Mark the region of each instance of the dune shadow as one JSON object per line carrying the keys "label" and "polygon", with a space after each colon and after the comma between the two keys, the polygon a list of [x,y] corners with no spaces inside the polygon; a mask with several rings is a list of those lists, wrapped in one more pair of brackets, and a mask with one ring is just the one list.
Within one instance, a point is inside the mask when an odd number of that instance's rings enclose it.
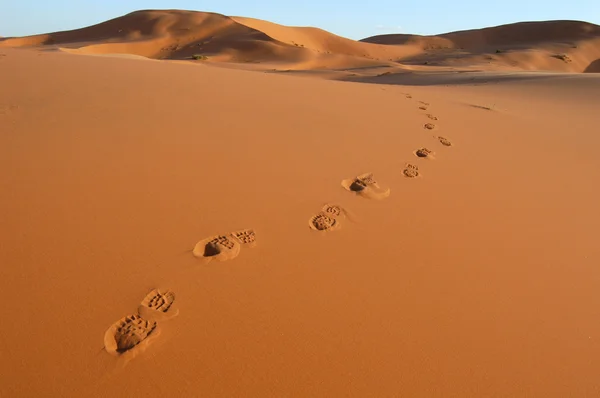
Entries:
{"label": "dune shadow", "polygon": [[422,37],[426,37],[427,36],[422,36],[410,34],[403,34],[398,33],[394,34],[386,34],[369,37],[357,41],[368,43],[390,45],[388,44],[397,45],[403,45]]}
{"label": "dune shadow", "polygon": [[415,86],[462,85],[475,85],[496,84],[516,81],[550,79],[558,77],[558,75],[549,73],[529,73],[525,72],[513,73],[493,73],[478,71],[454,71],[452,72],[415,72],[388,74],[376,76],[352,76],[341,78],[342,81],[372,84],[394,85]]}
{"label": "dune shadow", "polygon": [[565,20],[561,21],[550,20],[546,21],[532,21],[513,23],[489,27],[457,31],[434,35],[386,34],[368,37],[359,41],[363,42],[398,45],[413,43],[422,43],[435,47],[458,48],[467,48],[474,49],[488,46],[501,48],[528,45],[538,47],[540,43],[549,42],[561,43],[570,45],[579,40],[594,38],[600,36],[600,26],[586,22]]}
{"label": "dune shadow", "polygon": [[600,58],[592,62],[585,68],[584,73],[600,73]]}

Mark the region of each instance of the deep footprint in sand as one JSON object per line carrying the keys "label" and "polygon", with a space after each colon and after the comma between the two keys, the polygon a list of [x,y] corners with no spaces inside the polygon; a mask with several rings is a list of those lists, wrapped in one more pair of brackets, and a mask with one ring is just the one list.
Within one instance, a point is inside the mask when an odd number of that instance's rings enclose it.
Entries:
{"label": "deep footprint in sand", "polygon": [[439,118],[431,114],[427,114],[426,116],[430,119],[435,121],[439,120],[437,119]]}
{"label": "deep footprint in sand", "polygon": [[424,124],[424,129],[430,130],[434,130],[436,127],[436,125],[432,123],[428,123]]}
{"label": "deep footprint in sand", "polygon": [[408,178],[415,178],[419,176],[420,174],[418,170],[418,166],[410,164],[407,164],[404,170],[403,171],[404,176]]}
{"label": "deep footprint in sand", "polygon": [[230,260],[238,256],[241,249],[241,245],[238,240],[232,236],[222,235],[218,235],[200,241],[196,244],[193,250],[193,255],[196,257],[205,259],[207,261],[213,260],[222,261]]}
{"label": "deep footprint in sand", "polygon": [[420,148],[414,152],[415,155],[420,158],[433,158],[433,152],[430,150],[426,148]]}
{"label": "deep footprint in sand", "polygon": [[342,186],[349,191],[354,192],[369,199],[382,199],[387,198],[390,194],[390,188],[382,189],[374,178],[372,173],[366,173],[351,179],[346,179],[341,182]]}
{"label": "deep footprint in sand", "polygon": [[437,137],[439,141],[442,145],[450,147],[451,145],[452,147],[452,142],[446,138],[444,137],[438,136],[440,137]]}
{"label": "deep footprint in sand", "polygon": [[425,111],[429,108],[426,106],[420,106],[419,109]]}
{"label": "deep footprint in sand", "polygon": [[309,227],[316,231],[330,231],[338,229],[340,225],[339,221],[335,218],[321,212],[314,216],[309,219]]}
{"label": "deep footprint in sand", "polygon": [[129,315],[116,322],[106,331],[104,339],[104,344],[106,351],[114,355],[121,355],[131,350],[149,338],[155,331],[157,324],[155,321],[147,320],[138,315]]}

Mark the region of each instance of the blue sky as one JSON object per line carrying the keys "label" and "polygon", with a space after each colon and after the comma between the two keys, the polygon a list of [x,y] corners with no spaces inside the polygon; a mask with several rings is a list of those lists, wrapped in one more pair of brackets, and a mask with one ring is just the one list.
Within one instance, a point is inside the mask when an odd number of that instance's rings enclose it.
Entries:
{"label": "blue sky", "polygon": [[292,1],[258,0],[222,0],[204,1],[182,0],[109,0],[97,1],[75,0],[0,0],[0,36],[17,36],[80,28],[104,21],[140,9],[164,9],[169,8],[216,12],[227,15],[258,18],[286,25],[316,26],[337,34],[354,39],[359,39],[377,34],[394,33],[437,34],[451,31],[491,26],[522,21],[565,19],[585,21],[600,24],[600,0],[576,0],[566,1],[536,0],[509,0],[493,1],[471,0],[428,0],[424,1],[380,0],[371,2],[363,0],[329,1],[307,0]]}

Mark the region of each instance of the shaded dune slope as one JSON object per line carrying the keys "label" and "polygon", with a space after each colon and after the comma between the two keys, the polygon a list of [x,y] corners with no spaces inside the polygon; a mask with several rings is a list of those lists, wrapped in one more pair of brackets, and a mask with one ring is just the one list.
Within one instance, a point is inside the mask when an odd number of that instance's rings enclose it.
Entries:
{"label": "shaded dune slope", "polygon": [[408,70],[457,70],[486,70],[584,72],[595,72],[600,54],[600,26],[576,21],[525,22],[489,28],[455,32],[434,36],[426,36],[399,34],[373,36],[357,42],[314,27],[290,27],[252,18],[224,16],[220,14],[178,10],[142,10],[86,28],[24,37],[0,39],[0,47],[46,47],[84,54],[130,54],[157,59],[189,59],[197,53],[206,56],[209,62],[262,63],[268,68],[267,64],[285,65],[286,69],[347,71],[358,68],[379,67],[396,67],[390,73],[403,73]]}
{"label": "shaded dune slope", "polygon": [[569,72],[585,72],[592,62],[600,56],[600,26],[580,21],[543,21],[517,23],[488,28],[453,32],[439,35],[427,36],[404,34],[396,34],[380,35],[362,39],[361,42],[391,45],[395,47],[416,46],[422,50],[421,54],[402,61],[442,65],[471,64],[495,69],[499,67],[518,70],[541,70]]}
{"label": "shaded dune slope", "polygon": [[[203,54],[216,61],[231,62],[248,62],[277,61],[301,63],[328,55],[361,58],[374,62],[385,57],[388,61],[406,54],[406,50],[380,45],[359,42],[337,36],[317,28],[293,28],[247,18],[231,18],[220,14],[177,10],[145,10],[134,12],[102,23],[81,29],[16,38],[5,38],[0,45],[6,47],[56,46],[80,53],[96,54],[119,53],[133,54],[158,59],[186,59],[195,54]],[[342,63],[357,61],[344,59]]]}
{"label": "shaded dune slope", "polygon": [[590,63],[590,65],[583,71],[586,73],[600,73],[600,58]]}
{"label": "shaded dune slope", "polygon": [[453,32],[439,35],[427,36],[404,34],[392,34],[372,36],[361,40],[362,42],[392,45],[405,44],[416,44],[425,48],[429,47],[444,46],[450,48],[461,48],[468,49],[492,46],[523,46],[528,44],[535,45],[546,42],[572,43],[581,40],[600,38],[600,26],[584,22],[574,21],[544,21],[540,22],[525,22],[510,24],[487,28]]}
{"label": "shaded dune slope", "polygon": [[370,58],[377,59],[385,59],[394,58],[411,55],[419,52],[419,49],[412,49],[409,47],[391,49],[387,46],[374,43],[366,43],[360,42],[336,35],[319,28],[311,27],[291,27],[257,19],[241,17],[230,17],[234,20],[239,23],[262,32],[279,41],[292,45],[313,50],[319,53],[328,53]]}
{"label": "shaded dune slope", "polygon": [[1,46],[17,47],[51,45],[78,49],[79,52],[100,54],[107,53],[125,53],[160,59],[179,59],[188,58],[195,54],[216,55],[229,61],[244,60],[249,57],[253,59],[269,59],[281,57],[301,57],[297,49],[273,39],[262,32],[237,23],[231,19],[220,14],[174,10],[150,11],[138,11],[95,25],[81,29],[17,38],[9,38],[0,43]]}

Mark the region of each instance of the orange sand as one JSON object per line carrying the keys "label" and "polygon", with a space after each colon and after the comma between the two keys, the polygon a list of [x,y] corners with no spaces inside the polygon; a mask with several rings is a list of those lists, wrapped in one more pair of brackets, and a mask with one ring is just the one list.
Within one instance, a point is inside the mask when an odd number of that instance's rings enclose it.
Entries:
{"label": "orange sand", "polygon": [[[600,76],[549,71],[598,72],[597,39],[566,29],[578,42],[570,63],[523,53],[518,66],[468,64],[481,48],[465,56],[460,66],[418,66],[396,60],[423,55],[421,44],[390,45],[355,42],[312,28],[290,28],[251,19],[175,11],[138,13],[78,31],[4,40],[0,47],[0,275],[2,298],[0,338],[0,397],[102,397],[173,396],[184,397],[471,397],[600,397],[600,248],[597,242],[600,169],[598,123]],[[148,339],[121,355],[103,349],[115,322],[139,313],[153,326]],[[198,242],[222,235],[235,243],[210,263],[193,251]],[[182,61],[198,50],[186,47],[215,34],[207,61]],[[342,182],[370,172],[378,185],[366,180],[362,191],[344,189]],[[336,220],[331,231],[308,227],[319,212]],[[172,62],[85,55],[130,54],[162,58],[165,52]],[[254,229],[257,243],[236,239],[232,233]],[[540,44],[534,52],[549,51],[559,44]],[[153,289],[158,289],[164,302],[151,301]],[[25,49],[9,48],[49,42],[46,46]],[[427,158],[414,155],[422,147],[430,150]],[[133,340],[145,336],[133,327]],[[179,41],[180,49],[161,52]]]}

